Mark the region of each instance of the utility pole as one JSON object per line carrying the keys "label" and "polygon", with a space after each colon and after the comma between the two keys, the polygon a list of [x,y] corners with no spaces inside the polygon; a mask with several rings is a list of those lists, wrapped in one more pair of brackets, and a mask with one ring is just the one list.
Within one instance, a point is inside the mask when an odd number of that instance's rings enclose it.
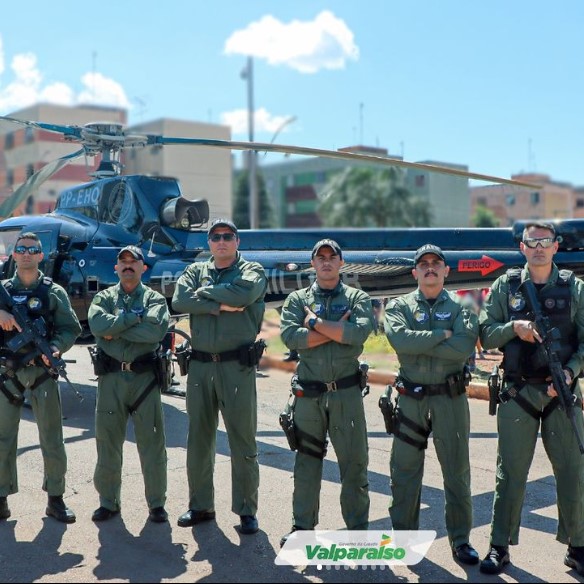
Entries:
{"label": "utility pole", "polygon": [[[251,230],[259,228],[258,213],[257,172],[256,170],[257,162],[255,150],[249,150],[247,154],[249,189],[249,221]],[[248,56],[246,66],[242,72],[242,78],[247,81],[248,119],[249,142],[254,142],[254,106],[253,83],[253,58]]]}

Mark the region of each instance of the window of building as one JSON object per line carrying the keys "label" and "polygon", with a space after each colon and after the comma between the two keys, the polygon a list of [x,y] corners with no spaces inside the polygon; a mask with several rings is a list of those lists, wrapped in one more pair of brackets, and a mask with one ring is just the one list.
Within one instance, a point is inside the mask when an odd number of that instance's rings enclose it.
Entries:
{"label": "window of building", "polygon": [[583,208],[584,206],[584,199],[577,199],[576,202],[576,207],[579,208]]}
{"label": "window of building", "polygon": [[11,169],[7,169],[6,172],[6,186],[12,186],[14,183],[14,171]]}
{"label": "window of building", "polygon": [[538,192],[532,192],[530,197],[531,199],[531,203],[532,205],[536,205],[539,204],[540,200],[540,193]]}
{"label": "window of building", "polygon": [[415,186],[419,188],[423,188],[425,185],[425,175],[416,175],[415,178]]}
{"label": "window of building", "polygon": [[31,127],[27,127],[25,128],[24,141],[26,144],[30,143],[34,141],[34,129]]}
{"label": "window of building", "polygon": [[477,200],[477,205],[486,207],[487,205],[487,198],[485,197],[478,197]]}
{"label": "window of building", "polygon": [[5,148],[6,150],[10,149],[14,147],[14,133],[7,133],[5,137]]}
{"label": "window of building", "polygon": [[506,195],[506,204],[509,206],[514,206],[516,202],[516,198],[515,195],[511,194],[507,194],[509,195]]}
{"label": "window of building", "polygon": [[35,172],[34,168],[34,164],[30,163],[26,165],[26,177],[27,179],[31,177],[34,173]]}

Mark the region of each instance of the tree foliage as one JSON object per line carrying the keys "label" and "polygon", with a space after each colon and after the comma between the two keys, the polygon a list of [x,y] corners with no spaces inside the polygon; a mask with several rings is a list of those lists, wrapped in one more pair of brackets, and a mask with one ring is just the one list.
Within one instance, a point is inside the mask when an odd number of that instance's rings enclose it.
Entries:
{"label": "tree foliage", "polygon": [[[238,176],[233,204],[233,220],[239,229],[246,229],[250,228],[249,212],[249,173],[246,169]],[[270,199],[266,191],[264,178],[260,172],[256,172],[256,182],[258,195],[259,213],[259,228],[269,228],[274,226],[274,215]]]}
{"label": "tree foliage", "polygon": [[499,220],[493,211],[482,205],[477,205],[475,212],[471,219],[471,223],[476,227],[498,227],[500,224]]}
{"label": "tree foliage", "polygon": [[319,210],[319,214],[325,226],[338,227],[346,226],[357,227],[403,227],[430,226],[432,217],[428,202],[415,197],[404,185],[404,173],[395,167],[380,169],[357,167],[348,169],[332,177],[324,188]]}

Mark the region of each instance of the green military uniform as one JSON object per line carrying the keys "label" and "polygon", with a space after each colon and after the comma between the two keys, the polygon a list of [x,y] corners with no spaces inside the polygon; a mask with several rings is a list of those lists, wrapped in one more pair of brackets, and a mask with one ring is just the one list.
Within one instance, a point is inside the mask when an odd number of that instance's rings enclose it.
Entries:
{"label": "green military uniform", "polygon": [[[294,407],[294,422],[299,448],[296,455],[294,472],[293,525],[296,529],[314,529],[319,521],[319,504],[323,464],[323,458],[310,453],[316,443],[324,444],[328,431],[338,459],[341,479],[341,510],[348,529],[367,529],[370,506],[367,475],[368,457],[367,430],[360,385],[356,381],[350,387],[321,393],[318,397],[296,397]],[[300,357],[297,374],[300,382],[333,382],[357,374],[359,366],[358,356],[362,353],[364,343],[373,329],[374,321],[370,297],[362,291],[340,283],[332,290],[321,289],[316,282],[310,287],[291,293],[284,304],[281,317],[281,334],[284,342],[290,350],[297,350]],[[311,348],[307,347],[309,330],[303,324],[306,316],[305,307],[309,307],[317,316],[329,321],[339,321],[348,310],[352,311],[349,319],[343,323],[342,342],[329,342]]]}
{"label": "green military uniform", "polygon": [[[445,498],[445,523],[452,548],[468,543],[472,522],[472,508],[470,484],[469,442],[470,422],[468,402],[464,389],[457,395],[442,390],[450,375],[461,375],[468,356],[473,351],[478,334],[478,320],[476,315],[462,305],[454,295],[444,289],[431,305],[418,288],[413,292],[390,302],[386,309],[386,336],[400,359],[399,377],[407,381],[413,390],[401,393],[398,398],[398,412],[418,426],[418,433],[402,422],[393,443],[390,464],[392,497],[389,510],[394,530],[418,530],[424,460],[425,441],[431,432],[443,475]],[[446,339],[445,330],[452,330],[452,336]]]}
{"label": "green military uniform", "polygon": [[[44,476],[42,488],[51,496],[62,496],[65,490],[65,478],[67,462],[63,439],[61,402],[57,380],[50,377],[36,385],[47,373],[43,367],[25,365],[17,371],[17,377],[20,383],[27,387],[34,387],[30,394],[30,400],[39,431],[39,440],[44,463]],[[17,439],[21,412],[19,407],[10,404],[4,393],[0,397],[0,498],[18,492],[17,469]],[[49,314],[47,318],[50,335],[47,342],[63,353],[70,349],[81,331],[81,327],[64,289],[53,282],[48,289]],[[16,274],[10,281],[12,288],[11,293],[36,289],[45,279],[40,271],[39,276],[33,286],[25,287]],[[9,380],[5,387],[11,392],[18,395],[18,390]],[[4,311],[10,309],[0,306]]]}
{"label": "green military uniform", "polygon": [[[520,522],[529,468],[532,462],[540,424],[540,420],[529,413],[513,398],[499,405],[497,414],[498,444],[497,476],[491,528],[491,545],[500,546],[514,545],[518,543]],[[545,449],[552,465],[556,481],[558,512],[559,518],[556,540],[576,547],[584,546],[584,458],[580,453],[574,432],[565,412],[556,407],[544,412],[552,399],[547,393],[548,383],[543,377],[538,384],[535,379],[520,385],[520,396],[541,414],[541,435]],[[520,295],[510,294],[509,274],[505,274],[496,280],[482,310],[480,318],[482,346],[486,349],[505,346],[514,339],[519,340],[513,331],[512,314],[515,308],[526,304]],[[570,312],[567,318],[575,333],[575,339],[571,354],[565,365],[577,376],[582,372],[584,361],[584,281],[572,277],[569,282]],[[554,264],[549,281],[537,294],[543,295],[560,286],[558,269]],[[576,411],[576,421],[580,434],[584,436],[584,425],[581,412]],[[517,384],[506,378],[510,371],[506,370],[503,391]],[[527,265],[521,272],[521,282],[530,278]],[[575,394],[580,398],[580,390],[576,387]],[[547,303],[541,302],[544,310]],[[532,345],[521,341],[521,345]]]}
{"label": "green military uniform", "polygon": [[[126,294],[120,283],[98,293],[90,306],[88,318],[91,331],[96,338],[96,345],[109,356],[121,362],[131,363],[145,355],[152,354],[158,347],[168,330],[169,314],[164,296],[140,283],[131,294]],[[154,369],[138,373],[120,370],[99,376],[96,408],[95,427],[98,460],[94,475],[94,484],[100,496],[100,506],[112,511],[118,511],[121,503],[121,479],[123,447],[130,410],[143,393],[156,380]],[[145,485],[145,494],[149,509],[163,507],[166,499],[167,477],[167,461],[163,413],[159,388],[156,383],[139,405],[132,416],[137,444]],[[112,336],[112,340],[105,340],[105,336]]]}
{"label": "green military uniform", "polygon": [[[236,358],[223,361],[218,360],[206,362],[193,359],[190,364],[187,385],[187,410],[189,417],[189,426],[187,450],[187,471],[189,486],[189,509],[199,511],[214,511],[214,495],[213,480],[218,412],[222,413],[230,446],[232,477],[232,511],[241,516],[256,514],[258,504],[259,470],[256,441],[257,419],[257,403],[255,367],[243,365]],[[230,352],[252,344],[260,330],[265,309],[264,298],[267,286],[264,270],[260,264],[246,261],[238,254],[232,266],[218,270],[212,257],[208,262],[195,262],[188,267],[178,280],[172,304],[175,311],[189,314],[193,350],[209,354]],[[236,312],[220,311],[220,304],[246,308]]]}

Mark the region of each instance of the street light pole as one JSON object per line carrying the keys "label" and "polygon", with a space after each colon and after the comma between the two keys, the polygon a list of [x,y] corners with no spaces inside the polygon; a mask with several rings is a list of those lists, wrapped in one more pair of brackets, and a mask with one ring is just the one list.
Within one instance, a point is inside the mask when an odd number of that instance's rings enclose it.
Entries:
{"label": "street light pole", "polygon": [[[256,151],[250,150],[248,153],[248,173],[249,195],[249,221],[251,229],[257,229],[259,225],[258,218],[258,204],[256,160]],[[244,77],[247,82],[248,118],[249,141],[254,142],[254,105],[253,82],[253,58],[248,56]]]}

